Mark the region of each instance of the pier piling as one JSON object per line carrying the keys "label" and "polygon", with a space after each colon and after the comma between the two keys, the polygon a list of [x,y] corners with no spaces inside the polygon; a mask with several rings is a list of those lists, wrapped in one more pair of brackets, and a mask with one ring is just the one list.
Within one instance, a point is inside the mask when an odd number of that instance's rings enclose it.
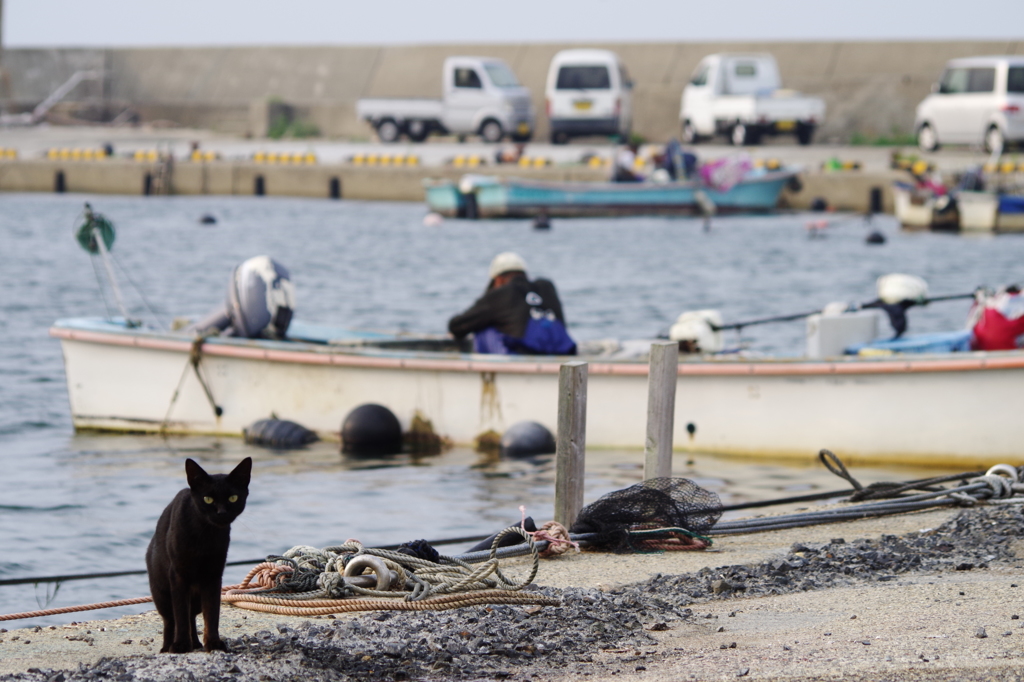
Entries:
{"label": "pier piling", "polygon": [[558,424],[556,444],[556,468],[554,520],[569,528],[575,520],[583,506],[583,488],[585,465],[585,445],[588,363],[581,361],[570,361],[561,365],[559,377]]}
{"label": "pier piling", "polygon": [[649,369],[647,426],[645,445],[644,479],[671,477],[673,444],[675,403],[678,369],[678,341],[659,341],[651,344]]}

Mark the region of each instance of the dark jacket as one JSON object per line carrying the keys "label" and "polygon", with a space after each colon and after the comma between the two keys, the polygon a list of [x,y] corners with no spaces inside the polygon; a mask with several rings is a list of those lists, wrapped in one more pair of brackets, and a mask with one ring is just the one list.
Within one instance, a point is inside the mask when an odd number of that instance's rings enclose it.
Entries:
{"label": "dark jacket", "polygon": [[529,280],[523,275],[498,288],[490,289],[467,310],[451,318],[449,322],[449,331],[457,338],[492,327],[513,338],[520,339],[524,337],[528,323],[531,318],[531,309],[550,310],[558,321],[565,322],[561,305],[553,283],[545,279]]}

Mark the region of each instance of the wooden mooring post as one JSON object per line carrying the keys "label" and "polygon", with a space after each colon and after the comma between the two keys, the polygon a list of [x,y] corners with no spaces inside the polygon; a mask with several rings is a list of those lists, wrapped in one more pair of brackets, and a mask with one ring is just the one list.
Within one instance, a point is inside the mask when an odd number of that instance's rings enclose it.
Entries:
{"label": "wooden mooring post", "polygon": [[573,524],[583,506],[584,479],[588,364],[582,361],[570,361],[561,365],[559,376],[558,421],[557,427],[555,501],[554,520],[568,528]]}
{"label": "wooden mooring post", "polygon": [[645,447],[644,480],[659,477],[670,477],[672,472],[675,402],[678,372],[679,347],[676,341],[661,341],[651,344],[649,369],[647,425]]}

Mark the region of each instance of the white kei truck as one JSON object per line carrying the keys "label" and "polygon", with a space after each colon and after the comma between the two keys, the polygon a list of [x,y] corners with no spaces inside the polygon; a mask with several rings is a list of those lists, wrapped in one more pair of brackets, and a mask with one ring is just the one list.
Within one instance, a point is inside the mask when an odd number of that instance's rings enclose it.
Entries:
{"label": "white kei truck", "polygon": [[682,94],[680,115],[683,143],[691,144],[723,134],[733,145],[757,145],[766,136],[793,134],[801,145],[810,144],[815,130],[824,119],[825,105],[822,99],[782,88],[776,59],[770,54],[721,53],[707,56],[698,64]]}
{"label": "white kei truck", "polygon": [[485,142],[499,142],[507,136],[514,141],[525,142],[531,138],[535,127],[534,110],[528,90],[520,84],[514,73],[502,60],[488,57],[454,56],[446,59],[443,66],[442,83],[443,99],[376,98],[358,100],[356,110],[359,118],[368,122],[376,131],[381,142],[396,142],[404,135],[414,142],[421,142],[433,133],[458,135],[461,139],[468,135],[479,135]]}

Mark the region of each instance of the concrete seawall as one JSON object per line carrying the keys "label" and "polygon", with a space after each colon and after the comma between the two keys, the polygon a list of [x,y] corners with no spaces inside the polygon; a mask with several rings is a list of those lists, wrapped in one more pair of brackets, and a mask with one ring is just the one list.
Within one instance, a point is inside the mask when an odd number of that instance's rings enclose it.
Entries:
{"label": "concrete seawall", "polygon": [[[467,171],[449,167],[368,167],[345,164],[296,166],[267,165],[244,161],[178,162],[171,164],[110,159],[99,161],[26,160],[0,160],[0,192],[69,192],[90,194],[257,195],[363,200],[420,202],[424,200],[423,181],[429,178],[456,181]],[[797,193],[786,189],[781,200],[783,207],[807,209],[815,198],[821,197],[838,210],[867,211],[871,187],[882,187],[884,211],[893,212],[892,180],[909,178],[901,171],[870,172],[851,171],[834,173],[810,172],[801,176],[803,188]],[[495,166],[486,169],[487,175],[527,177],[538,180],[563,181],[597,181],[606,179],[607,171],[580,166],[558,166],[525,170],[514,167]],[[332,187],[338,190],[339,197],[332,197]]]}
{"label": "concrete seawall", "polygon": [[[538,116],[537,139],[545,139],[548,133],[543,97],[544,81],[551,56],[570,45],[552,44],[461,45],[420,46],[173,48],[127,49],[12,49],[4,52],[0,100],[14,110],[36,105],[77,70],[102,69],[106,75],[101,83],[81,84],[71,97],[90,102],[88,115],[112,116],[130,106],[143,121],[165,120],[181,125],[261,137],[267,133],[272,98],[291,105],[297,117],[314,124],[329,137],[368,138],[372,131],[355,117],[355,101],[364,96],[439,97],[441,66],[445,57],[463,53],[505,58],[532,93]],[[981,54],[1014,54],[1024,52],[1024,41],[907,41],[899,42],[742,42],[594,44],[620,53],[636,82],[634,130],[651,140],[662,141],[677,134],[681,91],[698,61],[707,54],[724,51],[768,51],[777,57],[785,86],[823,97],[829,109],[818,139],[841,142],[856,134],[872,137],[911,132],[915,105],[926,95],[948,59]]]}

